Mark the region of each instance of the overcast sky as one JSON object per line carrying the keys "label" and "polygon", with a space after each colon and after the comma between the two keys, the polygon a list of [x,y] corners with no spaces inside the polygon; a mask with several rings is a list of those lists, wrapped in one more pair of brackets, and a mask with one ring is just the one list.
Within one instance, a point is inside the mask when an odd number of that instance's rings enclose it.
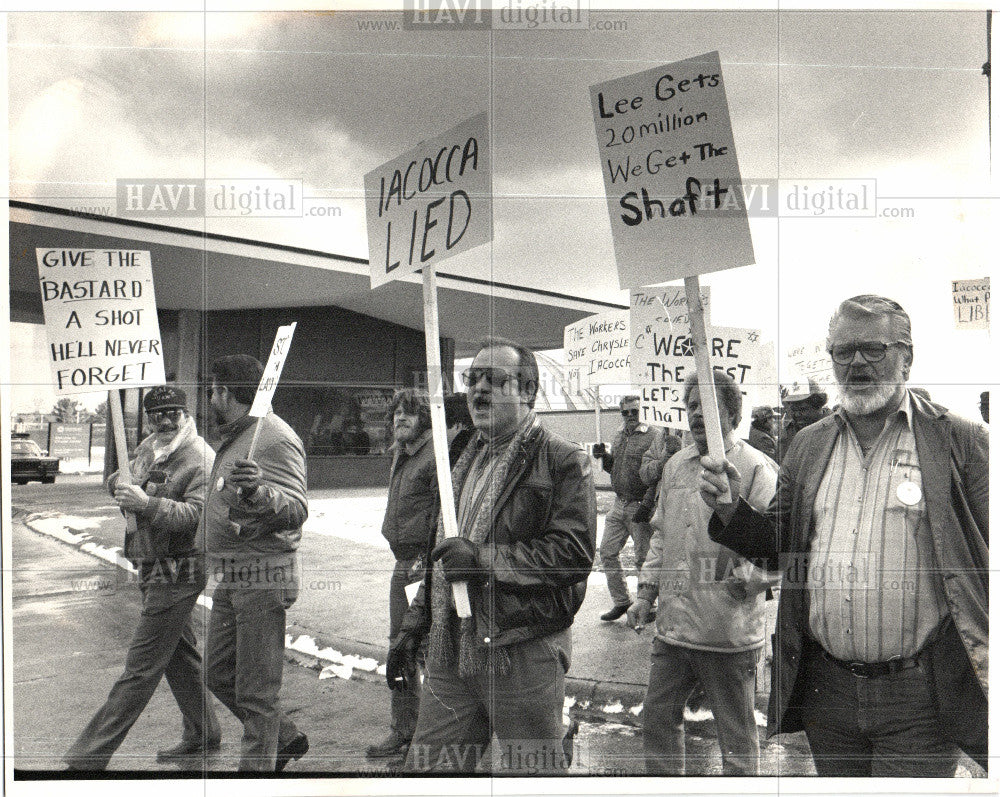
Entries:
{"label": "overcast sky", "polygon": [[361,181],[365,172],[481,110],[490,111],[494,141],[495,241],[448,262],[441,269],[624,304],[628,296],[619,290],[589,95],[589,85],[714,50],[720,52],[743,179],[875,178],[880,208],[913,208],[912,219],[751,219],[757,265],[710,276],[714,322],[764,328],[784,348],[824,336],[826,321],[840,299],[867,291],[896,297],[913,314],[916,351],[913,378],[966,414],[974,413],[987,358],[987,334],[953,330],[949,280],[986,276],[995,260],[995,204],[985,198],[989,190],[985,12],[591,12],[591,22],[618,23],[616,31],[372,31],[372,23],[399,21],[398,13],[28,13],[8,16],[10,172],[12,197],[65,206],[114,206],[115,180],[122,177],[288,178],[304,180],[306,194],[340,207],[343,215],[329,219],[212,219],[208,230],[362,257],[368,254]]}

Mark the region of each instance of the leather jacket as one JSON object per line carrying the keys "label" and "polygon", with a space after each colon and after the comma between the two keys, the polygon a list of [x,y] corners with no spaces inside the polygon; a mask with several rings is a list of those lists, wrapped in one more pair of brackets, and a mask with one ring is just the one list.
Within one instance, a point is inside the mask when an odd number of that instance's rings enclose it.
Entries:
{"label": "leather jacket", "polygon": [[[469,593],[477,633],[487,645],[505,646],[569,628],[584,599],[587,581],[592,568],[596,549],[596,500],[590,461],[584,450],[537,425],[527,436],[494,505],[491,535],[480,549],[480,561],[490,569],[486,585],[469,584]],[[426,578],[401,624],[401,632],[425,634],[430,626],[430,584],[433,568],[427,568]]]}

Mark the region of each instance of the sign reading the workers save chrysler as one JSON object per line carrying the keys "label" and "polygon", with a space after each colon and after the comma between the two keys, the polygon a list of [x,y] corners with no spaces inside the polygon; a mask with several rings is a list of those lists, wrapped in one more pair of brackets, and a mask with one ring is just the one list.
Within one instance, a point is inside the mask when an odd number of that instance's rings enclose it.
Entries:
{"label": "sign reading the workers save chrysler", "polygon": [[718,52],[714,52],[591,86],[590,92],[621,288],[648,285],[754,263],[753,249]]}
{"label": "sign reading the workers save chrysler", "polygon": [[149,251],[87,249],[36,248],[41,296],[48,343],[47,351],[55,393],[64,395],[161,384],[165,382],[161,340],[158,323],[150,255]]}
{"label": "sign reading the workers save chrysler", "polygon": [[564,356],[571,390],[581,391],[594,386],[613,384],[628,384],[630,379],[629,343],[630,343],[629,310],[616,310],[590,316],[565,327],[564,334]]}
{"label": "sign reading the workers save chrysler", "polygon": [[372,289],[491,240],[492,196],[487,114],[483,112],[370,172],[364,178]]}

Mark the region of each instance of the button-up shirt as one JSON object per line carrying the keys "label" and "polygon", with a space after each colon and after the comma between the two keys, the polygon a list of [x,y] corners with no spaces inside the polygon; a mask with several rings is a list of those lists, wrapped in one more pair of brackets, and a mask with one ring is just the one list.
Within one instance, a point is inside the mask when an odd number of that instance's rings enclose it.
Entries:
{"label": "button-up shirt", "polygon": [[928,642],[948,612],[940,572],[936,562],[924,498],[924,490],[912,427],[911,400],[907,391],[898,411],[890,417],[866,458],[857,437],[842,409],[835,416],[840,430],[813,505],[815,531],[808,554],[809,625],[812,635],[831,655],[842,660],[876,662],[915,655]]}

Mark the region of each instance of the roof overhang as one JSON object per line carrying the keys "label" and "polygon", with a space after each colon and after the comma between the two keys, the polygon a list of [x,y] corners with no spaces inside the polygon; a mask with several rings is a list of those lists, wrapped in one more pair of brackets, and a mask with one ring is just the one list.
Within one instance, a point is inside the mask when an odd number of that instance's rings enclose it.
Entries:
{"label": "roof overhang", "polygon": [[[424,329],[422,279],[419,272],[371,290],[368,260],[151,223],[83,213],[10,200],[10,267],[11,321],[42,321],[35,248],[149,249],[152,259],[157,304],[162,309],[215,310],[275,307],[336,306],[410,328]],[[454,340],[458,357],[470,353],[476,342],[489,335],[502,335],[539,350],[562,347],[564,327],[586,316],[624,306],[437,271],[440,335]]]}

